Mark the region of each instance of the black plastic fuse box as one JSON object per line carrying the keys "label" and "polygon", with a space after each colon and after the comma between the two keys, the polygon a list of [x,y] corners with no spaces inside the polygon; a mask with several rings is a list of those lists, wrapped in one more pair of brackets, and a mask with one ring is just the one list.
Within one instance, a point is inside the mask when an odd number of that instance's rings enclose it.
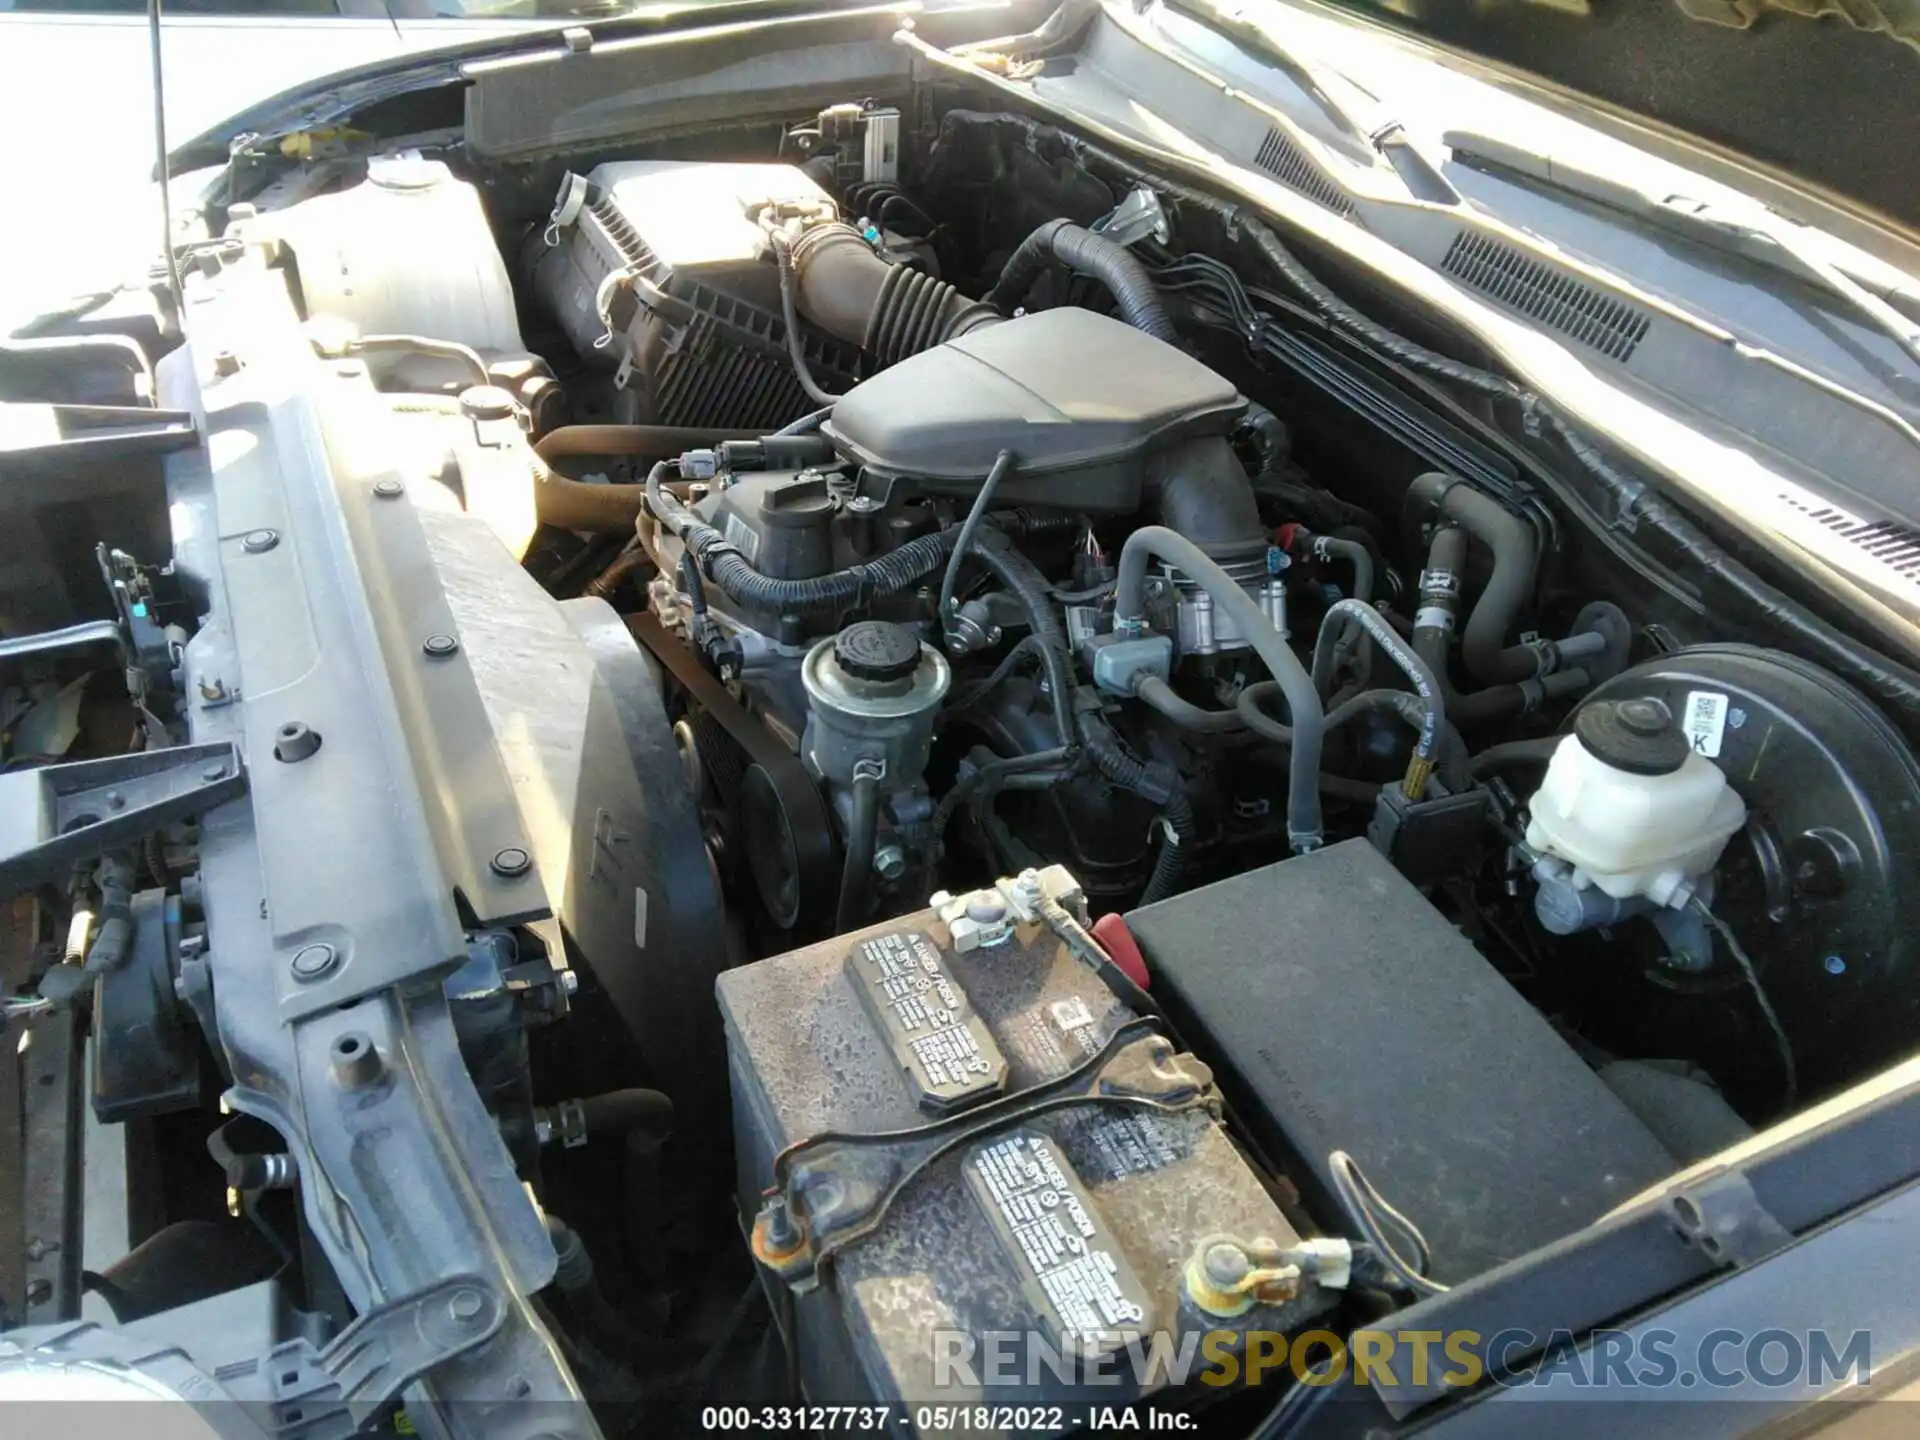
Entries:
{"label": "black plastic fuse box", "polygon": [[1329,1223],[1336,1215],[1325,1188],[1329,1153],[1346,1150],[1387,1199],[1421,1227],[1433,1249],[1435,1278],[1451,1285],[1570,1234],[1674,1171],[1674,1158],[1539,1013],[1368,841],[1355,839],[1189,892],[1124,917],[1152,972],[1153,994],[1215,1065],[1229,1098],[1277,1163],[1290,1163]]}
{"label": "black plastic fuse box", "polygon": [[[1158,1114],[1102,1102],[1007,1118],[942,1155],[900,1189],[877,1230],[837,1253],[814,1289],[792,1295],[788,1316],[809,1402],[831,1404],[898,1402],[908,1424],[918,1405],[1118,1405],[1164,1387],[1136,1384],[1130,1345],[1143,1354],[1161,1331],[1172,1346],[1210,1331],[1298,1331],[1337,1298],[1304,1279],[1295,1297],[1228,1318],[1200,1310],[1186,1287],[1187,1265],[1203,1242],[1221,1234],[1291,1246],[1299,1238],[1208,1107]],[[1136,1018],[1044,924],[1015,924],[1006,939],[959,952],[936,912],[927,911],[726,973],[717,984],[727,1030],[743,1216],[752,1221],[782,1149],[827,1131],[874,1135],[962,1117],[1076,1070]],[[1120,1334],[1099,1367],[1053,1367],[1068,1336],[1095,1328]],[[1162,1396],[1169,1404],[1221,1392],[1196,1382],[1206,1362],[1195,1359],[1184,1390]],[[992,1355],[1015,1357],[1004,1369],[1017,1383],[994,1383]]]}

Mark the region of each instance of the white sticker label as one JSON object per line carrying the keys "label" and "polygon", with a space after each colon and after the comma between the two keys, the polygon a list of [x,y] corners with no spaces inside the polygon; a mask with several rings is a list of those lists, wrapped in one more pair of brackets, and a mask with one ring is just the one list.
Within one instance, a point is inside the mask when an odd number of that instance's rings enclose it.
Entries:
{"label": "white sticker label", "polygon": [[1708,758],[1719,757],[1728,717],[1727,695],[1719,692],[1689,691],[1684,711],[1682,728],[1694,752]]}

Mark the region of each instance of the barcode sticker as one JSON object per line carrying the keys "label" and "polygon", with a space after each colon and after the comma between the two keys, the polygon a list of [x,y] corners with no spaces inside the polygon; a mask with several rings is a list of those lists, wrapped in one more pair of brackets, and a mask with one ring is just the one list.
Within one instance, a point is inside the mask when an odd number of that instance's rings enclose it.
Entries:
{"label": "barcode sticker", "polygon": [[1682,727],[1694,752],[1708,758],[1719,757],[1728,714],[1728,698],[1723,692],[1689,692],[1685,706]]}

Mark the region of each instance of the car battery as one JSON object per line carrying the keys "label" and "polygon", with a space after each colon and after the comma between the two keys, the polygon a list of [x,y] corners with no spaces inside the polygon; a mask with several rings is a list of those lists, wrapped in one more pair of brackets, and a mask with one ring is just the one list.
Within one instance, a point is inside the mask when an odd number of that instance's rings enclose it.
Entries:
{"label": "car battery", "polygon": [[1211,1358],[1242,1354],[1256,1331],[1268,1355],[1334,1303],[1334,1274],[1301,1260],[1301,1239],[1221,1124],[1210,1073],[1102,980],[1077,884],[1057,865],[962,896],[936,895],[933,908],[728,972],[717,983],[728,1043],[741,1204],[812,1404],[890,1404],[904,1430],[938,1431],[955,1406],[985,1406],[1012,1433],[1044,1433],[1072,1420],[1073,1408],[1141,1400],[1178,1406],[1221,1393],[1220,1380],[1199,1384]]}

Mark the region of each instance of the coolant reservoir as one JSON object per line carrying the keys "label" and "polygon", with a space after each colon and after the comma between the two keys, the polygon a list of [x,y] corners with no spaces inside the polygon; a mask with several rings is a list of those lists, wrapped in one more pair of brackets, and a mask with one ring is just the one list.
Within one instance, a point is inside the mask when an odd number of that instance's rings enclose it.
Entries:
{"label": "coolant reservoir", "polygon": [[1745,823],[1746,807],[1716,764],[1694,752],[1664,703],[1643,698],[1588,704],[1577,717],[1574,734],[1562,739],[1531,802],[1527,844],[1574,866],[1576,885],[1591,885],[1616,898],[1644,896],[1660,906],[1683,903],[1692,892],[1691,882],[1712,869],[1728,839]]}

